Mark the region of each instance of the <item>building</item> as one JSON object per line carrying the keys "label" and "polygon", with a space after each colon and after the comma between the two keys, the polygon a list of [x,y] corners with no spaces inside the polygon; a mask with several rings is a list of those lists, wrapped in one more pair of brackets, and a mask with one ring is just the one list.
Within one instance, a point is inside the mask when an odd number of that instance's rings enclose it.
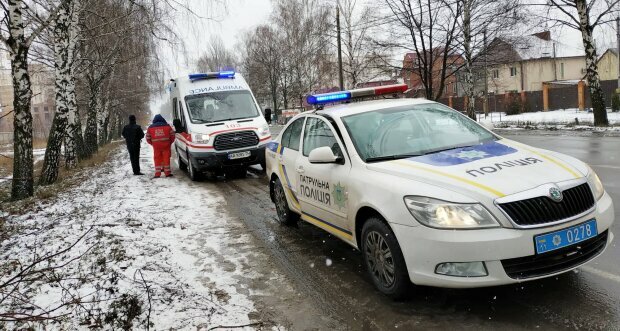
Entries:
{"label": "building", "polygon": [[475,91],[479,94],[484,93],[484,72],[486,67],[488,91],[495,94],[542,91],[544,84],[565,83],[574,81],[575,85],[585,75],[585,52],[581,49],[572,47],[552,39],[549,30],[537,34],[514,37],[497,37],[489,44],[487,56],[484,56],[484,49],[478,57],[475,64],[476,70]]}
{"label": "building", "polygon": [[[32,91],[31,110],[33,117],[33,132],[35,139],[45,139],[49,132],[53,118],[55,109],[54,104],[54,74],[53,70],[41,64],[35,63],[29,63],[29,72],[31,76]],[[9,53],[4,50],[0,50],[0,118],[0,143],[11,141],[13,134],[13,87]]]}
{"label": "building", "polygon": [[[411,52],[405,54],[403,61],[401,73],[404,83],[408,85],[410,91],[407,94],[415,97],[424,96],[424,86],[422,77],[420,75],[420,66],[423,66],[424,61],[419,57],[417,53]],[[457,74],[458,70],[463,66],[464,60],[462,56],[457,54],[447,56],[446,66],[447,74],[444,84],[442,96],[445,97],[458,96],[459,84]],[[433,89],[436,90],[440,88],[440,78],[443,68],[443,48],[434,48],[432,57],[428,54],[428,62],[432,61],[432,65],[429,65],[433,78]]]}
{"label": "building", "polygon": [[618,50],[614,48],[609,48],[600,56],[597,63],[598,69],[599,77],[601,81],[608,81],[617,80],[619,75],[618,62]]}

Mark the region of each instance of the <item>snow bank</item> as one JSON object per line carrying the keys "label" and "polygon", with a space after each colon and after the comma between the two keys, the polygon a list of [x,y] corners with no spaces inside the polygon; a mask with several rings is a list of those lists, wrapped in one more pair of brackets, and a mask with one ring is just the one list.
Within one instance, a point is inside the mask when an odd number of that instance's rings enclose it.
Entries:
{"label": "snow bank", "polygon": [[[512,115],[507,115],[504,113],[491,113],[485,118],[484,114],[479,114],[479,119],[483,121],[491,121],[497,127],[542,125],[551,126],[563,126],[562,128],[574,127],[576,129],[588,127],[593,125],[594,116],[592,112],[580,111],[577,109],[567,109],[565,110],[559,110],[543,112],[535,112]],[[616,126],[620,125],[620,112],[608,112],[609,125]],[[576,124],[575,118],[580,123]]]}
{"label": "snow bank", "polygon": [[[58,252],[78,242],[71,250],[52,259],[50,265],[69,263],[62,268],[46,273],[46,277],[18,287],[17,296],[0,303],[0,312],[13,311],[45,315],[47,311],[72,300],[80,303],[63,307],[49,314],[53,316],[67,315],[60,318],[62,329],[121,328],[129,323],[132,329],[146,328],[147,322],[155,329],[205,329],[220,325],[246,325],[254,322],[249,317],[255,310],[246,280],[256,276],[248,266],[259,256],[241,224],[228,216],[223,208],[224,199],[217,191],[174,178],[151,179],[147,176],[132,176],[126,152],[120,148],[111,161],[93,172],[91,177],[80,186],[60,195],[53,202],[36,206],[35,211],[21,216],[0,215],[5,218],[7,227],[16,227],[15,234],[0,244],[0,285],[26,265],[39,257]],[[143,147],[141,158],[143,167],[150,163],[151,150]],[[23,304],[22,298],[27,298],[30,304]]]}

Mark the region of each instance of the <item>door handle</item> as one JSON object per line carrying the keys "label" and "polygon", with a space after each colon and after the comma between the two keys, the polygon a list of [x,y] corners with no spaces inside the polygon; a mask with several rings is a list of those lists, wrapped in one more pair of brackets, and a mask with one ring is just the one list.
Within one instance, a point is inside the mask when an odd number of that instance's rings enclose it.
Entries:
{"label": "door handle", "polygon": [[302,166],[298,166],[296,170],[297,170],[298,173],[304,173],[305,171],[305,170]]}

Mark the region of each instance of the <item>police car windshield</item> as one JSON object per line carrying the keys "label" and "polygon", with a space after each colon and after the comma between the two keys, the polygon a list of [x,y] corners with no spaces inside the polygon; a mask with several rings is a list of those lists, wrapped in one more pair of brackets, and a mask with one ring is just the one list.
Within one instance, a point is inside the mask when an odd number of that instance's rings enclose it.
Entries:
{"label": "police car windshield", "polygon": [[375,162],[435,153],[460,147],[470,146],[496,140],[497,137],[463,115],[440,104],[430,103],[418,105],[383,109],[347,116],[342,119],[360,157],[367,162]]}
{"label": "police car windshield", "polygon": [[259,115],[258,110],[249,91],[238,90],[240,91],[231,91],[215,92],[188,96],[185,98],[191,122],[194,123],[207,123],[238,119],[251,118]]}

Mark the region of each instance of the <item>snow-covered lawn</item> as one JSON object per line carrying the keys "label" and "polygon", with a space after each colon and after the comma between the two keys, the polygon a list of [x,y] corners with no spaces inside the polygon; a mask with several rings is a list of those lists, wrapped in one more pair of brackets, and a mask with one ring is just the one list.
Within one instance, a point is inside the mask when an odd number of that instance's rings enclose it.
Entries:
{"label": "snow-covered lawn", "polygon": [[[491,113],[485,118],[484,114],[479,114],[480,121],[491,121],[497,127],[508,127],[515,126],[519,127],[534,126],[556,126],[559,128],[566,128],[583,129],[593,125],[593,113],[584,111],[580,111],[577,109],[568,109],[564,110],[559,110],[543,112],[533,112],[514,115],[507,115],[504,113]],[[608,112],[608,118],[611,126],[620,126],[620,112]],[[579,120],[577,125],[575,119]]]}
{"label": "snow-covered lawn", "polygon": [[[120,147],[109,162],[95,170],[83,184],[64,193],[46,203],[38,203],[32,212],[17,216],[0,211],[0,224],[5,221],[11,235],[3,241],[0,235],[0,316],[9,312],[46,316],[59,316],[60,323],[34,324],[37,329],[85,329],[101,327],[108,329],[145,329],[148,321],[152,329],[207,329],[221,325],[231,326],[248,325],[259,322],[251,318],[257,312],[249,296],[257,293],[246,286],[256,276],[251,268],[252,262],[264,259],[239,221],[228,216],[223,206],[224,198],[215,190],[176,178],[152,179],[148,176],[132,176],[126,151]],[[34,268],[48,268],[18,285],[1,288],[3,284],[38,259],[64,250],[74,245],[71,249]],[[152,174],[151,148],[143,148],[141,158],[144,173]],[[275,273],[270,280],[277,281]],[[63,306],[67,301],[75,304]],[[11,330],[16,325],[7,324]]]}

